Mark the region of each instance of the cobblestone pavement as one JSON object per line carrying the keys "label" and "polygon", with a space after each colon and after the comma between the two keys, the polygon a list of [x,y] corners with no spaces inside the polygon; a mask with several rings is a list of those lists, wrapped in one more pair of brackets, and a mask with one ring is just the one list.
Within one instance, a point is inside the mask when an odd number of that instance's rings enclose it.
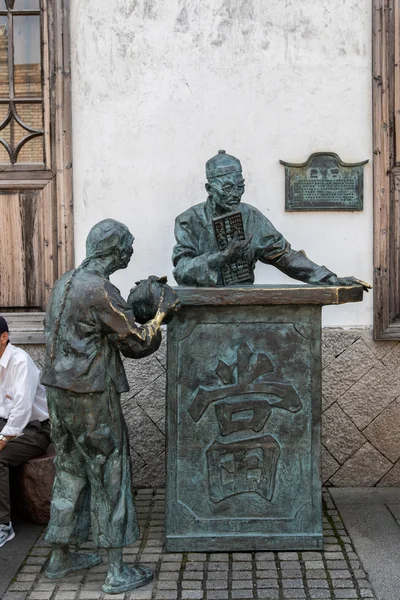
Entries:
{"label": "cobblestone pavement", "polygon": [[[375,598],[370,584],[328,491],[324,492],[325,507],[324,526],[325,547],[323,552],[319,552],[191,553],[165,554],[163,547],[164,491],[138,490],[136,500],[142,534],[141,539],[132,546],[124,550],[126,562],[132,564],[136,562],[150,566],[155,572],[154,582],[144,587],[124,594],[106,595],[101,590],[107,568],[107,563],[53,582],[46,578],[43,571],[50,549],[41,536],[5,594],[3,600],[232,600],[238,599],[293,600],[346,600]],[[85,550],[94,547],[86,543]]]}

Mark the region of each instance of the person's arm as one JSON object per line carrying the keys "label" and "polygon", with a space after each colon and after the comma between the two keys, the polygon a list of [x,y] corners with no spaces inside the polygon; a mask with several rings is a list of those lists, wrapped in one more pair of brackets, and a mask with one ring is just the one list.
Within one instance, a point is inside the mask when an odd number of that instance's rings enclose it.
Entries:
{"label": "person's arm", "polygon": [[209,263],[209,259],[210,253],[199,254],[198,241],[188,222],[177,219],[175,223],[175,231],[176,245],[174,246],[172,258],[174,269],[173,274],[175,279],[179,285],[213,287],[217,285],[219,273],[219,268]]}
{"label": "person's arm", "polygon": [[288,276],[312,285],[352,286],[357,285],[362,286],[364,291],[368,292],[373,286],[354,277],[339,277],[334,273],[322,265],[318,265],[309,259],[303,250],[297,251],[292,249],[286,241],[286,247],[284,251],[278,255],[262,262],[266,262],[272,264]]}
{"label": "person's arm", "polygon": [[159,309],[154,318],[143,325],[137,325],[132,311],[113,285],[110,283],[105,286],[103,295],[100,302],[96,306],[97,316],[102,323],[107,334],[109,341],[114,345],[126,356],[132,358],[141,358],[149,355],[157,350],[161,342],[161,337],[160,328],[168,310]]}
{"label": "person's arm", "polygon": [[286,252],[272,262],[272,264],[285,274],[293,278],[312,285],[334,285],[337,280],[337,275],[322,265],[318,265],[309,259],[303,250],[298,251],[294,250],[287,244]]}
{"label": "person's arm", "polygon": [[248,247],[253,237],[251,236],[244,240],[240,240],[234,235],[232,239],[225,249],[221,251],[199,254],[197,249],[198,243],[193,233],[187,223],[177,223],[175,227],[175,235],[177,242],[174,248],[172,257],[175,268],[173,272],[175,278],[179,285],[195,285],[205,287],[213,287],[217,285],[220,270],[223,266],[234,262],[241,256],[246,253]]}
{"label": "person's arm", "polygon": [[325,284],[330,286],[336,278],[336,275],[324,266],[318,265],[309,259],[303,250],[297,251],[292,249],[289,243],[283,236],[272,224],[266,217],[257,211],[255,214],[256,222],[255,228],[258,232],[257,237],[257,245],[256,258],[262,262],[267,264],[271,264],[290,277],[310,284],[319,285]]}
{"label": "person's arm", "polygon": [[33,406],[39,381],[40,373],[32,361],[27,356],[25,361],[21,361],[13,367],[13,380],[12,397],[13,405],[6,424],[1,433],[10,439],[20,436],[30,420]]}

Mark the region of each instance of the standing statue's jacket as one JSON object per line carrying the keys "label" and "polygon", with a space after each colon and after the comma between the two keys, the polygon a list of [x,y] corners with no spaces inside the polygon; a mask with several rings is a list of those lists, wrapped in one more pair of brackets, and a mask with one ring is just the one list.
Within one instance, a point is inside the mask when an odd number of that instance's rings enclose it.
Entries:
{"label": "standing statue's jacket", "polygon": [[161,334],[153,335],[149,326],[136,326],[134,314],[120,294],[117,288],[103,275],[87,266],[82,266],[65,274],[56,282],[51,294],[45,320],[46,355],[41,380],[44,385],[80,393],[103,392],[107,387],[106,381],[111,379],[118,393],[127,392],[129,387],[119,351],[131,358],[139,358],[149,355],[159,347],[161,340]]}

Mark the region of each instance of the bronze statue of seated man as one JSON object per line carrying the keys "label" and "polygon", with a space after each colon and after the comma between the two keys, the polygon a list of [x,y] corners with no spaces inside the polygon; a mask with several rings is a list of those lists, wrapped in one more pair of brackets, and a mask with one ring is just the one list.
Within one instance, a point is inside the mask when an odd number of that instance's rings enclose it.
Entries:
{"label": "bronze statue of seated man", "polygon": [[317,265],[308,258],[303,250],[295,251],[284,237],[261,212],[251,205],[241,202],[245,187],[241,164],[238,159],[221,150],[206,163],[206,172],[207,182],[205,186],[208,196],[207,200],[188,209],[176,218],[175,227],[176,244],[173,251],[174,276],[179,285],[196,286],[217,286],[240,282],[250,284],[254,282],[254,272],[257,261],[273,265],[281,271],[291,277],[309,284],[346,286],[360,284],[367,290],[370,286],[352,277],[341,278],[325,267]]}

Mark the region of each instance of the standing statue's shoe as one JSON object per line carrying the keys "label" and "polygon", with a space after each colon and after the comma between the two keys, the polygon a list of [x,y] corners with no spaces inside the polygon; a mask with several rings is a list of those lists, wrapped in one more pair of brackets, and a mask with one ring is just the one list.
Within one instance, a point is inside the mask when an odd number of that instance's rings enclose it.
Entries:
{"label": "standing statue's shoe", "polygon": [[75,571],[92,567],[101,563],[102,561],[102,557],[94,553],[81,554],[75,553],[69,553],[65,559],[65,560],[54,559],[53,561],[51,556],[45,574],[48,578],[55,579],[61,578]]}
{"label": "standing statue's shoe", "polygon": [[139,565],[135,567],[129,567],[125,566],[122,572],[115,576],[107,576],[106,580],[102,587],[103,591],[108,594],[117,594],[137,588],[147,584],[153,579],[153,573],[149,568]]}
{"label": "standing statue's shoe", "polygon": [[4,524],[0,524],[0,548],[5,545],[5,543],[14,539],[15,535],[12,525],[11,520],[8,525]]}

